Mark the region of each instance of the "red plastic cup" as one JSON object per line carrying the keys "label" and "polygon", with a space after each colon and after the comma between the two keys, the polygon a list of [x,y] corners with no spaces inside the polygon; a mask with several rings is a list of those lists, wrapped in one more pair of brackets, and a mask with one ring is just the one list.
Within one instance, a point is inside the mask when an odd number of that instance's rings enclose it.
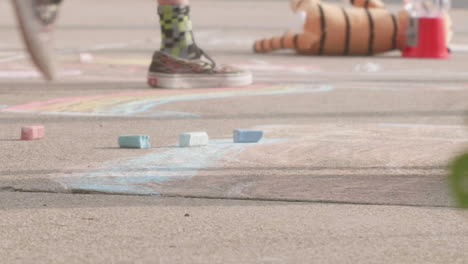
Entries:
{"label": "red plastic cup", "polygon": [[412,58],[431,58],[446,59],[450,58],[449,50],[448,50],[446,38],[446,29],[444,17],[422,17],[417,19],[417,24],[413,30],[415,34],[412,41],[409,41],[403,52],[403,57]]}

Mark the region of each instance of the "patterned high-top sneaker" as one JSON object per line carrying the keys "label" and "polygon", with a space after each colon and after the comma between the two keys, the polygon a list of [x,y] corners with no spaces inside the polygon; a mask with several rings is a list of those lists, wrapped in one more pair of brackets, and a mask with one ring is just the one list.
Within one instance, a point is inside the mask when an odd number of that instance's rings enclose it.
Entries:
{"label": "patterned high-top sneaker", "polygon": [[227,66],[216,66],[215,62],[197,46],[192,29],[192,22],[189,15],[190,11],[190,6],[186,5],[169,5],[163,4],[158,6],[158,12],[160,20],[161,30],[161,50],[154,53],[152,62],[149,68],[148,79],[148,84],[153,87],[170,88],[202,88],[231,87],[244,86],[252,83],[252,76],[250,72],[245,71]]}
{"label": "patterned high-top sneaker", "polygon": [[[199,56],[195,59],[183,59],[175,57],[161,51],[156,51],[153,56],[152,62],[149,68],[148,77],[148,83],[151,87],[158,88],[169,88],[173,89],[182,88],[207,88],[230,87],[237,87],[250,85],[253,81],[252,74],[248,71],[225,65],[218,65],[207,55],[199,48]],[[202,60],[203,56],[208,60]]]}

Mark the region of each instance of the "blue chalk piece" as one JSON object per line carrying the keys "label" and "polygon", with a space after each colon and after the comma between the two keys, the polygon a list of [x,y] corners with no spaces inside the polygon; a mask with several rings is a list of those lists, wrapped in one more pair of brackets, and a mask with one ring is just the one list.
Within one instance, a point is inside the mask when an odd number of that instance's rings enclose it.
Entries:
{"label": "blue chalk piece", "polygon": [[263,131],[255,130],[249,130],[236,129],[233,133],[233,138],[235,143],[256,143],[260,141],[263,137],[264,133]]}
{"label": "blue chalk piece", "polygon": [[151,148],[150,140],[150,136],[140,136],[136,135],[138,136],[123,136],[119,137],[119,146],[122,148],[131,148],[146,149]]}

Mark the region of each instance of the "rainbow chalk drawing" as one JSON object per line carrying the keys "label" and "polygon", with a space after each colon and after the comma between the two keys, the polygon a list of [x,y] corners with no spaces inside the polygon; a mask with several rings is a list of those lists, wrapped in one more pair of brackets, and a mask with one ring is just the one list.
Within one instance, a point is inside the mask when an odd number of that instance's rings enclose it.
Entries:
{"label": "rainbow chalk drawing", "polygon": [[[211,141],[209,145],[195,148],[189,148],[169,147],[161,149],[157,149],[152,153],[139,157],[127,160],[109,162],[102,165],[100,169],[91,170],[84,172],[79,172],[70,174],[55,180],[67,189],[74,192],[90,192],[124,194],[158,195],[161,187],[161,183],[173,180],[187,179],[196,176],[200,170],[221,166],[222,161],[227,157],[231,157],[240,153],[253,145],[247,144],[234,144],[231,139],[220,139]],[[263,141],[259,144],[277,144],[286,142],[286,139],[268,139]]]}
{"label": "rainbow chalk drawing", "polygon": [[157,107],[167,103],[186,101],[195,101],[224,98],[234,97],[276,95],[300,93],[318,93],[331,91],[334,87],[305,84],[298,84],[290,85],[286,84],[274,85],[257,84],[251,86],[240,88],[206,89],[181,90],[161,90],[139,91],[123,93],[105,94],[90,96],[68,97],[52,99],[44,101],[37,101],[15,106],[11,106],[1,109],[0,112],[33,113],[90,116],[140,116],[163,117],[200,117],[200,115],[192,113],[163,111],[158,111]]}

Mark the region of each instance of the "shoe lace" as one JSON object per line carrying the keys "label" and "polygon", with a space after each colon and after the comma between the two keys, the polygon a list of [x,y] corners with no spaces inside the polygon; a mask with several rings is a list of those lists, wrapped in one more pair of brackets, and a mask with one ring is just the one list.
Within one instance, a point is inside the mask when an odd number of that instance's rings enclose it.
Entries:
{"label": "shoe lace", "polygon": [[205,51],[200,48],[199,47],[200,55],[205,57],[210,63],[211,69],[209,70],[214,70],[216,67],[216,63]]}
{"label": "shoe lace", "polygon": [[[202,49],[195,43],[194,42],[195,50],[195,54],[191,60],[199,60],[200,63],[205,66],[208,66],[210,71],[213,71],[216,67],[216,62]],[[206,60],[202,60],[202,58],[203,56]],[[207,60],[209,61],[207,63],[206,59]]]}

